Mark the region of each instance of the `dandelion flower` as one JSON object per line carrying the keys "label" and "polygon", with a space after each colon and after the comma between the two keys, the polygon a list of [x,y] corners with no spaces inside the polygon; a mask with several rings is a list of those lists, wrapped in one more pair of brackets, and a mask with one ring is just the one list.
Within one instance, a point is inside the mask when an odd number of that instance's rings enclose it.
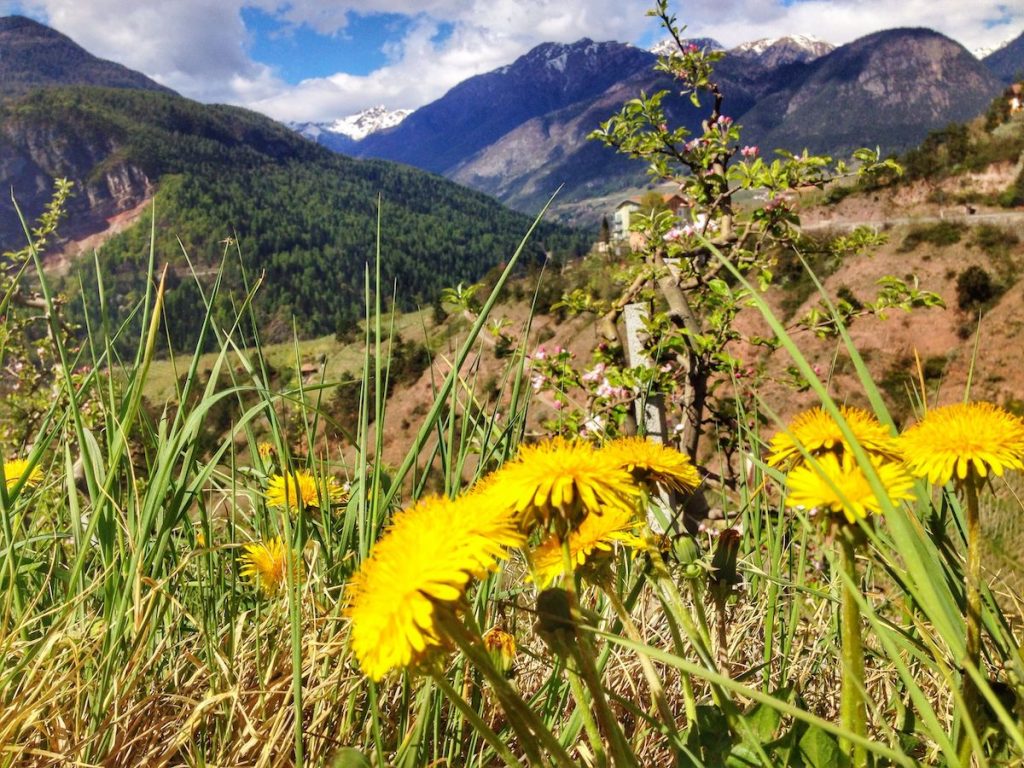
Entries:
{"label": "dandelion flower", "polygon": [[[26,473],[29,463],[26,459],[15,459],[4,462],[4,475],[6,483],[6,487],[8,491],[12,490]],[[42,482],[44,477],[41,469],[36,465],[28,474],[25,480],[25,486],[30,487],[36,487]]]}
{"label": "dandelion flower", "polygon": [[348,585],[349,603],[345,612],[352,623],[349,643],[365,674],[376,681],[393,669],[413,666],[444,644],[435,611],[439,603],[452,605],[460,601],[471,578],[478,578],[497,567],[498,561],[507,557],[507,548],[520,546],[524,540],[513,515],[468,496],[456,501],[441,497],[428,497],[398,514]]}
{"label": "dandelion flower", "polygon": [[615,457],[620,466],[632,473],[634,477],[643,482],[660,482],[681,492],[693,491],[700,483],[700,477],[688,456],[669,446],[640,437],[627,437],[610,441],[601,452]]}
{"label": "dandelion flower", "polygon": [[282,589],[287,581],[288,554],[287,549],[279,536],[264,542],[246,544],[244,548],[245,552],[240,559],[242,566],[240,570],[241,576],[252,580],[266,596],[272,596]]}
{"label": "dandelion flower", "polygon": [[[818,509],[844,515],[849,524],[880,511],[881,504],[864,472],[850,452],[844,452],[841,458],[829,452],[817,458],[819,468],[805,463],[794,468],[787,477],[788,492],[786,505],[795,508]],[[913,481],[901,465],[892,462],[876,461],[873,465],[888,496],[893,502],[913,498]]]}
{"label": "dandelion flower", "polygon": [[267,461],[273,456],[274,448],[270,442],[263,441],[258,443],[257,448],[258,454],[262,460]]}
{"label": "dandelion flower", "polygon": [[[804,451],[816,457],[829,452],[841,452],[848,446],[839,425],[827,411],[819,407],[798,415],[791,423],[788,430],[778,432],[772,439],[769,446],[771,454],[768,460],[769,466],[796,466],[804,461]],[[897,460],[901,458],[898,441],[873,415],[861,409],[840,405],[840,412],[860,446],[868,453],[887,460]]]}
{"label": "dandelion flower", "polygon": [[[617,542],[633,548],[643,547],[646,543],[636,533],[642,522],[634,510],[609,509],[603,514],[588,514],[578,528],[569,534],[568,543],[573,568],[580,567],[600,556],[610,553]],[[563,563],[562,543],[557,534],[551,534],[532,554],[534,577],[541,590],[545,588],[564,572]]]}
{"label": "dandelion flower", "polygon": [[[319,484],[317,479],[305,469],[283,475],[275,474],[269,478],[265,496],[268,505],[272,507],[286,507],[291,510],[297,510],[300,506],[320,508]],[[326,480],[326,489],[329,502],[338,503],[344,500],[344,491],[335,478],[331,477]]]}
{"label": "dandelion flower", "polygon": [[528,529],[536,522],[547,528],[554,520],[560,529],[570,530],[580,524],[588,513],[600,514],[606,510],[616,509],[633,513],[638,490],[630,475],[620,464],[616,457],[598,451],[586,443],[556,438],[546,442],[522,447],[517,458],[506,464],[487,480],[481,494],[486,496],[488,504],[515,511],[523,528]]}
{"label": "dandelion flower", "polygon": [[1024,421],[986,401],[952,405],[930,409],[924,419],[905,431],[900,439],[908,467],[913,474],[926,478],[936,485],[944,485],[954,477],[962,481],[972,469],[978,477],[984,478],[991,472],[999,477],[1007,469],[1024,469]]}

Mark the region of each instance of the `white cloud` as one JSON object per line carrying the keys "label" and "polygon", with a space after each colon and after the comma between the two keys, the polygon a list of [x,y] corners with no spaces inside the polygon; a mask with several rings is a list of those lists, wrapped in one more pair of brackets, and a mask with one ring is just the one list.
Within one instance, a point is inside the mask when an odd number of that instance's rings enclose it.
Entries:
{"label": "white cloud", "polygon": [[[357,0],[348,5],[359,13],[392,12],[416,12],[416,20],[401,39],[388,44],[389,63],[365,76],[340,74],[305,81],[249,105],[280,119],[305,120],[332,118],[382,102],[391,108],[419,106],[437,98],[466,78],[505,65],[541,42],[570,42],[583,38],[635,40],[650,23],[643,13],[647,0],[603,0],[569,4],[547,0],[493,0],[414,2],[382,2],[378,0]],[[320,18],[318,0],[300,0],[306,18]],[[440,21],[453,25],[451,33],[440,43],[436,42]],[[300,21],[297,2],[286,11],[291,22]],[[343,27],[318,26],[321,32],[332,33]]]}
{"label": "white cloud", "polygon": [[[173,0],[159,4],[144,0],[28,0],[43,11],[50,24],[94,53],[141,71],[188,96],[202,100],[242,104],[285,120],[329,120],[381,102],[392,108],[421,106],[468,77],[506,64],[541,42],[570,42],[583,37],[636,41],[650,34],[653,22],[644,14],[650,0],[386,0]],[[932,26],[972,48],[999,43],[1024,29],[1024,1],[992,0],[806,0],[783,6],[779,0],[693,0],[675,10],[691,36],[708,35],[730,45],[756,38],[792,33],[812,34],[838,44],[877,30],[898,26]],[[344,38],[350,14],[400,13],[414,18],[401,37],[387,42],[388,64],[364,76],[342,73],[288,85],[267,66],[252,60],[241,8],[257,8],[292,26],[306,25],[320,33]],[[451,34],[437,42],[441,22],[451,27]],[[985,22],[1005,21],[989,30]]]}

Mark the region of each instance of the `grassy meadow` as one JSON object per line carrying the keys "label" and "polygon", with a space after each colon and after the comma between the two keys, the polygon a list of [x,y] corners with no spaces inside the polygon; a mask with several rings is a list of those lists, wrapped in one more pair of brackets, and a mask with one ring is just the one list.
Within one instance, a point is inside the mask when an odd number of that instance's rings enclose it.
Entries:
{"label": "grassy meadow", "polygon": [[[676,448],[641,439],[539,435],[527,428],[531,400],[529,327],[518,329],[497,400],[477,397],[466,367],[516,259],[478,310],[401,463],[382,462],[390,340],[400,329],[381,305],[380,274],[368,271],[363,340],[341,366],[317,373],[326,385],[349,373],[360,383],[356,410],[335,442],[321,440],[322,402],[300,377],[275,379],[268,373],[322,353],[314,341],[264,350],[248,304],[225,326],[206,313],[197,348],[218,351],[159,361],[163,290],[152,260],[134,356],[118,355],[125,342],[112,319],[87,327],[84,343],[70,342],[35,248],[29,248],[22,271],[4,289],[4,364],[47,365],[33,392],[6,392],[8,409],[24,401],[25,439],[8,439],[0,498],[0,766],[654,766],[1019,765],[1024,758],[1022,625],[1013,551],[982,561],[981,525],[1003,538],[1020,536],[1024,426],[1016,416],[972,404],[950,412],[911,401],[918,426],[898,436],[885,402],[847,333],[839,329],[870,410],[847,409],[831,397],[794,339],[757,291],[749,293],[789,359],[820,398],[820,408],[784,424],[774,416],[778,404],[756,398],[734,436],[744,463],[732,488],[713,481]],[[30,275],[42,298],[46,331],[26,344],[14,309]],[[682,509],[693,493],[706,494],[725,515],[721,524],[684,530]],[[211,437],[207,421],[229,403],[228,427]]]}

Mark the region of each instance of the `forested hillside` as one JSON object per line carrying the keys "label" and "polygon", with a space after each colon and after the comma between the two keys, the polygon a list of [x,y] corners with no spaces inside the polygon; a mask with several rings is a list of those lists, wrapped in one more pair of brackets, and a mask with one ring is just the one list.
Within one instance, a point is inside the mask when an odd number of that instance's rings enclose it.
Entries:
{"label": "forested hillside", "polygon": [[[374,256],[378,198],[382,201],[382,269],[386,285],[398,279],[397,298],[401,307],[431,300],[444,286],[477,279],[512,253],[531,224],[531,218],[509,212],[492,199],[420,171],[379,161],[360,161],[338,156],[301,138],[268,118],[238,108],[202,105],[167,93],[96,88],[56,88],[37,91],[0,107],[0,122],[8,139],[3,159],[18,188],[39,189],[45,179],[65,175],[76,181],[77,193],[70,206],[69,224],[131,206],[155,193],[157,262],[172,265],[174,290],[167,296],[168,326],[176,343],[191,343],[201,310],[196,287],[187,273],[185,253],[203,274],[211,274],[221,260],[227,237],[239,246],[227,248],[231,262],[243,262],[251,280],[266,275],[256,308],[272,332],[291,333],[293,315],[300,334],[322,334],[341,330],[362,314],[363,268]],[[104,244],[98,254],[109,306],[126,312],[142,294],[152,219],[148,217]],[[577,250],[583,242],[567,230],[543,226],[525,261],[541,259],[546,250]],[[75,268],[70,285],[84,284],[86,297],[95,296],[96,273],[91,263]],[[238,269],[229,269],[227,286],[236,298],[243,285]],[[9,209],[5,229],[9,236],[18,227]],[[42,195],[31,203],[39,210]]]}

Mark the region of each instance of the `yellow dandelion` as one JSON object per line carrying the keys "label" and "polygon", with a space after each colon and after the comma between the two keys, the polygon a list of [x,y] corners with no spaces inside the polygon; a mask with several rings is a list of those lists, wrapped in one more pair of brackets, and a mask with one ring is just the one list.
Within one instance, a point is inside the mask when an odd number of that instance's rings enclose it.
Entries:
{"label": "yellow dandelion", "polygon": [[[788,491],[786,505],[793,508],[816,509],[844,515],[850,524],[880,511],[882,503],[875,494],[867,477],[850,452],[844,452],[841,458],[830,452],[817,458],[819,464],[817,468],[805,463],[794,468],[787,476]],[[872,463],[891,502],[913,499],[913,480],[900,464],[880,460]]]}
{"label": "yellow dandelion", "polygon": [[[769,446],[770,454],[768,465],[779,467],[791,467],[803,462],[804,455],[801,449],[816,457],[829,452],[842,452],[847,444],[839,425],[825,409],[818,407],[800,414],[792,421],[787,430],[778,432],[772,439]],[[901,456],[898,441],[873,415],[862,409],[840,406],[840,412],[859,444],[865,452],[887,460],[899,460]]]}
{"label": "yellow dandelion", "polygon": [[617,463],[642,482],[660,482],[681,492],[693,491],[700,483],[700,477],[688,456],[669,446],[640,437],[626,437],[610,441],[601,452],[615,457]]}
{"label": "yellow dandelion", "polygon": [[379,681],[389,670],[412,666],[443,645],[442,633],[436,621],[435,607],[439,604],[458,604],[469,582],[496,568],[498,561],[508,557],[507,548],[519,546],[525,541],[513,515],[494,506],[481,504],[478,498],[468,497],[455,501],[442,497],[427,497],[395,516],[392,523],[348,585],[349,603],[345,612],[351,623],[350,645],[366,676]]}
{"label": "yellow dandelion", "polygon": [[600,514],[607,509],[616,509],[632,513],[639,492],[630,474],[622,468],[615,457],[598,451],[586,443],[556,438],[546,442],[522,447],[517,458],[507,463],[486,481],[480,493],[486,496],[488,504],[515,511],[525,530],[538,523],[547,528],[554,521],[559,530],[570,530],[578,525],[588,513]]}
{"label": "yellow dandelion", "polygon": [[[12,490],[26,473],[29,465],[28,461],[24,459],[16,459],[4,462],[4,475],[6,483],[6,487],[8,491]],[[30,487],[36,487],[43,481],[44,476],[42,471],[37,464],[28,474],[25,480],[25,486]]]}
{"label": "yellow dandelion", "polygon": [[517,646],[514,636],[498,627],[491,627],[482,637],[484,647],[491,657],[496,667],[504,676],[509,677],[514,676],[514,666],[517,650]]}
{"label": "yellow dandelion", "polygon": [[998,476],[1008,469],[1024,469],[1024,421],[986,401],[946,406],[930,409],[923,420],[906,430],[900,439],[906,462],[912,474],[925,477],[935,485],[944,485],[954,477],[964,480],[971,471],[983,479],[990,472]]}
{"label": "yellow dandelion", "polygon": [[[286,507],[291,510],[297,510],[300,506],[320,508],[320,486],[316,477],[304,469],[283,475],[277,474],[270,476],[265,494],[267,504],[272,507]],[[345,492],[334,477],[326,479],[326,489],[329,503],[339,503],[344,500]]]}
{"label": "yellow dandelion", "polygon": [[262,460],[267,461],[273,456],[274,448],[270,442],[263,441],[258,443],[257,448],[258,454]]}
{"label": "yellow dandelion", "polygon": [[271,596],[283,589],[287,582],[288,552],[280,536],[264,542],[246,544],[244,548],[245,552],[240,558],[241,565],[240,574],[243,578],[251,579],[265,595]]}
{"label": "yellow dandelion", "polygon": [[[645,542],[637,533],[643,522],[634,510],[610,509],[601,514],[588,514],[578,528],[569,534],[568,541],[571,560],[574,568],[581,567],[597,558],[611,553],[617,542],[635,549],[645,546]],[[552,534],[532,553],[533,577],[542,590],[564,573],[562,546],[558,534]]]}

